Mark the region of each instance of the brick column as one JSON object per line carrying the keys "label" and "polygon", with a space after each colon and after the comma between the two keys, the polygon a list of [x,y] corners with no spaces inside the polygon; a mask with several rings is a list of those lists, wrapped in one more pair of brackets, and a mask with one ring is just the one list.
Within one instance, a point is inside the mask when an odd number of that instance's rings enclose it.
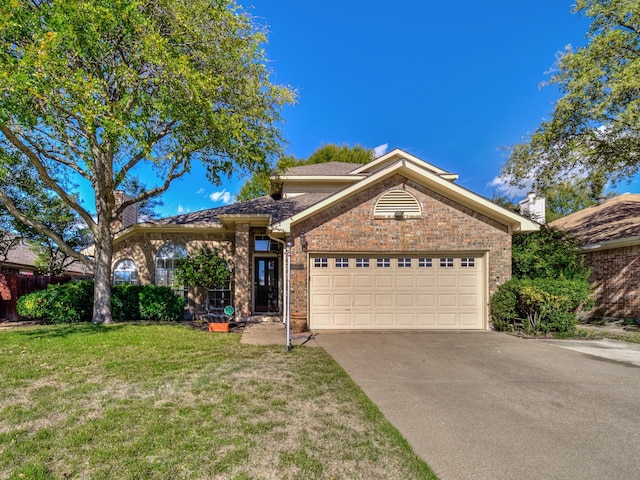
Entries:
{"label": "brick column", "polygon": [[234,275],[235,279],[234,294],[234,307],[236,311],[236,315],[238,319],[245,318],[250,315],[251,297],[252,288],[251,283],[250,266],[251,268],[249,224],[236,224],[234,264]]}

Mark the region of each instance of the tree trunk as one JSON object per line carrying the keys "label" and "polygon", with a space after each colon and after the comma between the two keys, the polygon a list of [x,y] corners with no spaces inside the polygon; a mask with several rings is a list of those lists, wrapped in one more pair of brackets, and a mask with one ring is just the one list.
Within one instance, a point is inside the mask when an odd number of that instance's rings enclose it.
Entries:
{"label": "tree trunk", "polygon": [[99,223],[94,240],[95,255],[94,274],[94,302],[92,323],[100,323],[107,324],[112,323],[111,304],[111,266],[113,251],[112,240],[108,222]]}

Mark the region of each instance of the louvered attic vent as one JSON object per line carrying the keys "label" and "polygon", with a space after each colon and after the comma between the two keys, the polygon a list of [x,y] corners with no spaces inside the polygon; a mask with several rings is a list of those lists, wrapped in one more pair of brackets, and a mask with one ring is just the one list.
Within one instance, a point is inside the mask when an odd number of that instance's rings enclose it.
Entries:
{"label": "louvered attic vent", "polygon": [[384,194],[377,202],[374,211],[374,216],[397,216],[401,211],[404,216],[421,216],[421,208],[419,203],[413,195],[403,190],[393,190]]}

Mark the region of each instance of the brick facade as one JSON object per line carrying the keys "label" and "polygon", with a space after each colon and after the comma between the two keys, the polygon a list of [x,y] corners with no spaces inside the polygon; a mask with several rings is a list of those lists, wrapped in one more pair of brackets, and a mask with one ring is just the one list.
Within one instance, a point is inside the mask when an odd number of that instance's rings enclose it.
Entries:
{"label": "brick facade", "polygon": [[585,316],[595,318],[603,317],[626,318],[640,318],[640,245],[595,251],[585,254],[585,265],[593,270],[589,280],[594,289],[595,308],[585,314]]}
{"label": "brick facade", "polygon": [[[291,311],[307,312],[307,294],[308,264],[307,257],[309,252],[386,252],[391,253],[418,252],[470,252],[487,255],[489,276],[489,296],[502,283],[511,278],[511,235],[507,227],[469,209],[401,176],[396,175],[296,225],[291,235],[295,240],[292,250],[292,264],[304,265],[306,269],[292,271]],[[418,218],[406,218],[402,220],[391,218],[374,218],[375,204],[381,195],[393,188],[403,188],[417,198],[422,207],[422,216]],[[304,232],[308,245],[307,253],[302,251],[298,236]]]}
{"label": "brick facade", "polygon": [[[294,226],[288,238],[292,243],[291,262],[295,267],[291,273],[291,311],[307,313],[308,277],[308,255],[313,252],[344,253],[357,252],[416,253],[454,253],[467,252],[487,259],[488,283],[487,300],[499,285],[511,277],[511,234],[507,227],[400,175],[395,175],[304,220]],[[243,318],[252,315],[254,240],[255,234],[267,234],[266,229],[252,227],[247,223],[236,223],[235,231],[203,232],[191,227],[180,233],[161,231],[140,231],[118,241],[114,247],[113,267],[122,259],[131,259],[137,264],[140,283],[154,283],[156,255],[162,246],[168,243],[178,243],[184,245],[190,253],[205,245],[220,250],[228,261],[232,261],[234,272],[233,301],[238,317]],[[392,189],[404,189],[415,197],[421,205],[421,217],[409,217],[399,220],[374,216],[375,205],[380,196]],[[192,311],[203,306],[205,292],[195,289],[189,292],[189,305]],[[308,244],[307,252],[302,250],[299,237],[304,231]],[[277,257],[282,265],[283,251],[279,250],[268,254]],[[284,283],[281,274],[280,285]]]}

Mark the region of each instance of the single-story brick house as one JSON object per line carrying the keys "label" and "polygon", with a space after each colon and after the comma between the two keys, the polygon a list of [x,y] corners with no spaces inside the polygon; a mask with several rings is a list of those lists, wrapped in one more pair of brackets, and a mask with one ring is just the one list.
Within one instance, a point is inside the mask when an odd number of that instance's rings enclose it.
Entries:
{"label": "single-story brick house", "polygon": [[550,225],[572,234],[583,246],[585,265],[593,269],[589,279],[595,291],[595,308],[585,315],[594,318],[606,317],[617,318],[640,318],[640,194],[623,194],[554,221]]}
{"label": "single-story brick house", "polygon": [[[233,267],[232,283],[226,291],[212,292],[214,304],[232,303],[238,317],[281,314],[286,297],[285,280],[290,278],[290,311],[306,314],[313,329],[487,329],[489,325],[488,299],[498,286],[511,277],[511,234],[537,230],[539,225],[456,184],[457,176],[397,149],[364,165],[333,162],[295,167],[272,179],[272,194],[253,200],[128,226],[114,235],[114,280],[118,282],[135,281],[170,285],[174,259],[206,245],[218,249]],[[188,293],[191,309],[202,308],[205,293],[195,290]]]}

